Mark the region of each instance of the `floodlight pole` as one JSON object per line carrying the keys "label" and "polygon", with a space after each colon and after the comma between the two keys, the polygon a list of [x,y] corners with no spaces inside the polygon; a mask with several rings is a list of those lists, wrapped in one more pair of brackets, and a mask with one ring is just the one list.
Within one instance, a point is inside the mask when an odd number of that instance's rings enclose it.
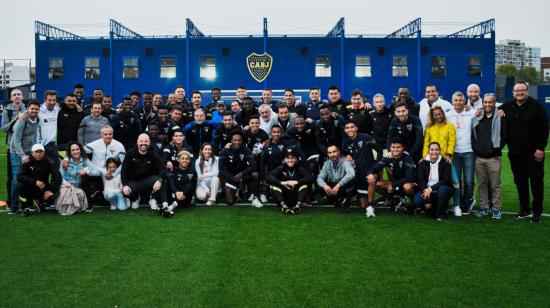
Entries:
{"label": "floodlight pole", "polygon": [[[268,47],[267,43],[268,39],[268,27],[267,18],[264,17],[263,20],[263,45],[264,53],[267,53]],[[267,88],[267,78],[265,78],[263,84],[264,84],[264,88]],[[273,64],[273,60],[271,64],[272,66]]]}

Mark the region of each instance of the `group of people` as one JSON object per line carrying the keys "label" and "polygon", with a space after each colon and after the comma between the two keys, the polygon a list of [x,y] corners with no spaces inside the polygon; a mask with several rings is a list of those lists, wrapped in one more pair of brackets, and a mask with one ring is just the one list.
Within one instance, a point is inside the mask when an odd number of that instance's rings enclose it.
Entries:
{"label": "group of people", "polygon": [[502,151],[506,144],[519,199],[520,211],[516,218],[529,218],[532,223],[540,223],[543,206],[544,152],[548,137],[548,117],[545,108],[528,94],[528,84],[519,81],[514,87],[513,100],[497,106],[496,97],[491,92],[481,96],[479,86],[472,84],[467,87],[466,94],[456,91],[449,102],[440,97],[435,85],[425,86],[425,97],[417,104],[406,87],[398,89],[397,95],[388,102],[382,94],[375,94],[370,104],[359,89],[351,92],[351,102],[346,102],[337,86],[328,87],[326,100],[321,100],[319,88],[310,88],[308,102],[297,101],[293,89],[284,90],[283,101],[274,101],[272,89],[264,89],[258,102],[249,96],[245,87],[239,86],[232,102],[223,101],[220,88],[211,89],[211,102],[202,102],[202,92],[193,91],[189,101],[183,86],[177,86],[166,102],[160,93],[134,92],[117,104],[100,89],[94,89],[92,97],[86,101],[83,86],[79,84],[59,102],[56,91],[45,91],[43,104],[31,99],[24,105],[21,92],[16,89],[11,92],[11,102],[3,111],[1,127],[6,134],[9,161],[8,170],[9,214],[20,212],[27,217],[33,210],[53,206],[63,215],[93,210],[93,205],[108,205],[113,210],[137,209],[144,203],[164,217],[172,216],[176,207],[189,207],[200,201],[210,205],[222,202],[230,206],[238,202],[249,202],[257,208],[272,200],[285,214],[296,214],[319,198],[349,213],[353,197],[369,218],[375,216],[375,208],[381,204],[389,205],[394,212],[402,208],[412,213],[423,212],[438,220],[446,218],[450,202],[454,216],[468,215],[475,206],[474,174],[479,192],[479,209],[475,213],[479,218],[489,214],[497,221],[502,215],[501,181]]}

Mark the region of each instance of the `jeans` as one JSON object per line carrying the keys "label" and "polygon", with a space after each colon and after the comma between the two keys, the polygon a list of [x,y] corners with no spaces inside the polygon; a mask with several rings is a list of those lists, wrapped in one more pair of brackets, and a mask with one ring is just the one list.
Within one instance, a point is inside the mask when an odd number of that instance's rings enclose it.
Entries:
{"label": "jeans", "polygon": [[458,188],[455,187],[455,192],[453,198],[453,205],[460,206],[463,210],[468,209],[471,202],[473,201],[474,185],[475,156],[473,152],[461,153],[457,153],[455,152],[453,156],[452,168],[453,176],[453,184],[458,183]]}
{"label": "jeans", "polygon": [[117,209],[120,210],[127,210],[128,208],[128,204],[127,204],[125,199],[121,192],[104,192],[104,196],[107,201],[112,205],[116,205]]}
{"label": "jeans", "polygon": [[418,208],[422,208],[426,204],[432,204],[432,209],[435,204],[435,217],[439,218],[444,216],[448,208],[448,203],[451,196],[451,188],[446,185],[441,185],[437,191],[433,191],[430,196],[429,200],[425,200],[422,195],[422,191],[417,192],[413,198],[413,205]]}
{"label": "jeans", "polygon": [[19,196],[17,188],[17,175],[22,165],[21,156],[15,153],[10,153],[10,162],[12,178],[10,179],[11,181],[10,198],[11,196],[10,205],[10,209],[12,212],[16,212],[19,206]]}

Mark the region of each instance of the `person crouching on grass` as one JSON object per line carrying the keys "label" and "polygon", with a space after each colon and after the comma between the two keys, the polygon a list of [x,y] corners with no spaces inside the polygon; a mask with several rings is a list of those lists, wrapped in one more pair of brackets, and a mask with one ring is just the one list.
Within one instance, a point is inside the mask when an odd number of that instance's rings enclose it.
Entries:
{"label": "person crouching on grass", "polygon": [[283,164],[272,171],[267,175],[266,180],[271,186],[272,193],[277,205],[281,207],[281,211],[286,214],[298,214],[306,196],[308,191],[307,186],[313,182],[314,178],[313,174],[304,168],[297,165],[298,158],[293,149],[288,148],[283,155]]}
{"label": "person crouching on grass", "polygon": [[[374,201],[374,196],[375,192],[379,192],[390,201],[391,207],[393,211],[397,211],[399,207],[407,202],[406,196],[412,197],[414,193],[415,184],[413,184],[415,168],[413,160],[408,154],[404,153],[404,147],[403,142],[400,138],[396,137],[391,143],[390,149],[391,157],[384,157],[373,166],[368,172],[367,178],[368,184],[368,206],[372,208]],[[382,180],[379,176],[385,168],[389,176],[389,180]],[[401,199],[394,199],[394,196],[399,196]]]}
{"label": "person crouching on grass", "polygon": [[169,195],[171,198],[172,203],[169,205],[166,203],[158,213],[164,217],[170,217],[174,215],[174,209],[177,207],[189,208],[191,205],[192,198],[195,191],[195,186],[197,182],[197,177],[195,169],[191,164],[192,155],[187,151],[181,151],[178,155],[178,166],[174,167],[167,177],[168,181]]}
{"label": "person crouching on grass", "polygon": [[[17,176],[17,187],[19,195],[19,200],[21,201],[23,209],[22,215],[26,217],[30,215],[30,208],[33,204],[33,200],[37,200],[39,209],[44,208],[45,205],[52,205],[54,202],[55,194],[59,191],[62,180],[60,172],[52,162],[44,156],[45,154],[44,146],[40,144],[34,144],[31,149],[31,156],[30,160],[22,165]],[[49,180],[51,176],[51,181]]]}
{"label": "person crouching on grass", "polygon": [[[427,211],[432,213],[438,222],[445,218],[448,207],[449,201],[452,195],[451,184],[452,186],[451,175],[451,164],[440,155],[441,151],[440,145],[436,142],[431,142],[428,148],[428,155],[425,159],[421,161],[418,167],[418,186],[419,190],[413,198],[413,204],[418,208],[423,208]],[[432,208],[432,204],[435,204],[435,208]]]}

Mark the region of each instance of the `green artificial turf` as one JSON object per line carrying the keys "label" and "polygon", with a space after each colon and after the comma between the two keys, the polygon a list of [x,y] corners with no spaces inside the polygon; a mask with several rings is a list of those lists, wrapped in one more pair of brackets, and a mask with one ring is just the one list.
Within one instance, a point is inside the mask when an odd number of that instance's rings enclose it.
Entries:
{"label": "green artificial turf", "polygon": [[[307,208],[298,216],[284,216],[274,206],[257,209],[250,207],[201,206],[190,209],[177,209],[174,218],[164,219],[143,208],[137,211],[115,212],[105,209],[64,218],[51,211],[25,218],[0,212],[0,250],[3,258],[0,267],[0,307],[45,306],[49,307],[222,306],[429,306],[519,306],[548,307],[550,290],[550,218],[545,216],[541,225],[530,225],[527,220],[516,221],[511,214],[497,222],[472,216],[453,218],[440,222],[423,217],[378,210],[376,218],[366,219],[363,212],[356,208],[351,214],[343,214],[332,208]],[[517,211],[517,198],[507,159],[504,155],[503,189],[504,211]],[[5,180],[5,155],[0,155],[0,176]],[[0,192],[5,200],[4,181]]]}

